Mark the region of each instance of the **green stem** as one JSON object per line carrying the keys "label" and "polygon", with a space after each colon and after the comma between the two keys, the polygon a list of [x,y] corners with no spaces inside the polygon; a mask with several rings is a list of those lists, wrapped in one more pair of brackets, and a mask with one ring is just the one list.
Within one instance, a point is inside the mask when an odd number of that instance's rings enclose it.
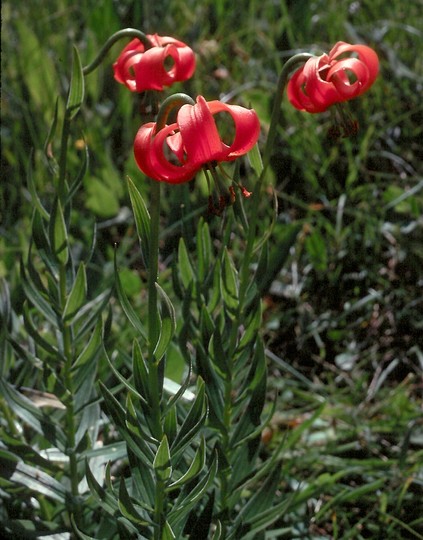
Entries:
{"label": "green stem", "polygon": [[[238,313],[237,319],[240,324],[244,307],[246,295],[250,283],[249,279],[250,275],[250,264],[255,242],[257,230],[259,201],[260,201],[263,182],[270,159],[271,152],[275,141],[279,122],[281,105],[289,75],[293,68],[305,62],[314,55],[307,53],[301,53],[292,57],[285,63],[279,76],[271,118],[268,134],[263,154],[263,168],[252,196],[252,212],[249,225],[246,248],[240,271],[240,283]],[[230,351],[234,352],[237,342],[237,335],[239,326],[234,325],[230,340]]]}
{"label": "green stem", "polygon": [[146,50],[152,47],[152,43],[151,42],[144,33],[138,30],[130,28],[128,28],[119,31],[113,34],[106,42],[103,46],[95,59],[87,66],[83,67],[83,74],[87,75],[96,69],[102,62],[106,56],[112,46],[118,41],[123,38],[137,38],[141,41],[144,46]]}
{"label": "green stem", "polygon": [[[72,339],[71,330],[67,322],[63,321],[62,335],[63,341],[63,353],[65,360],[63,376],[63,381],[67,392],[66,401],[66,417],[67,451],[69,459],[69,471],[71,486],[71,492],[74,499],[74,503],[77,503],[79,492],[78,483],[79,485],[77,466],[77,459],[75,445],[75,439],[76,429],[75,418],[74,397],[71,372],[73,359],[72,350]],[[66,283],[66,265],[62,263],[59,269],[59,283],[60,305],[61,309],[64,310],[67,298]],[[72,511],[76,520],[78,520],[78,511],[73,507]]]}

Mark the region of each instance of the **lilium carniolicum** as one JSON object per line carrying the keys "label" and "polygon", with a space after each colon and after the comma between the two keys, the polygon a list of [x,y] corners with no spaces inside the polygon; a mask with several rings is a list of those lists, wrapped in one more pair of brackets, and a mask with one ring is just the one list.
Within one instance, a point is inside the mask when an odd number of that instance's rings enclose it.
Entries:
{"label": "lilium carniolicum", "polygon": [[[378,74],[379,68],[379,61],[377,55],[370,47],[363,45],[353,45],[338,41],[329,53],[310,58],[303,66],[296,71],[289,81],[287,89],[288,99],[295,108],[312,113],[323,112],[334,104],[349,100],[359,96],[366,92],[374,82]],[[345,53],[356,53],[357,57],[345,57]]]}
{"label": "lilium carniolicum", "polygon": [[[260,131],[260,124],[256,111],[235,105],[228,105],[216,100],[207,102],[203,96],[198,96],[195,105],[185,104],[179,109],[175,122],[157,130],[156,122],[151,122],[141,126],[136,136],[134,146],[134,155],[139,168],[148,176],[156,180],[176,184],[190,181],[202,167],[215,162],[226,161],[231,161],[248,152],[254,146],[258,139]],[[228,113],[232,118],[235,128],[235,134],[231,144],[225,144],[222,140],[216,125],[214,115],[222,112]]]}
{"label": "lilium carniolicum", "polygon": [[[162,91],[164,86],[171,86],[174,82],[187,80],[193,75],[195,68],[195,55],[191,48],[182,42],[167,36],[163,37],[156,34],[146,36],[152,45],[149,49],[137,38],[133,39],[123,50],[113,65],[115,79],[126,86],[130,90],[134,92],[142,92],[146,90],[155,90]],[[167,61],[171,67],[166,67]]]}

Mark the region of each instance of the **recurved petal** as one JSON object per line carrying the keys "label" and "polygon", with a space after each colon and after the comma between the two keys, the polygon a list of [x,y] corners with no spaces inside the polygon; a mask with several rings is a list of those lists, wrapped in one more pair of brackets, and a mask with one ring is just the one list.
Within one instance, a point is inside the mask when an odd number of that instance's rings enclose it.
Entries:
{"label": "recurved petal", "polygon": [[211,114],[214,115],[220,112],[225,112],[229,113],[233,120],[235,125],[235,134],[234,139],[231,145],[227,145],[222,143],[225,150],[225,157],[219,159],[232,160],[248,152],[257,142],[260,132],[260,123],[257,114],[254,110],[235,105],[230,105],[217,101],[211,101],[207,104]]}

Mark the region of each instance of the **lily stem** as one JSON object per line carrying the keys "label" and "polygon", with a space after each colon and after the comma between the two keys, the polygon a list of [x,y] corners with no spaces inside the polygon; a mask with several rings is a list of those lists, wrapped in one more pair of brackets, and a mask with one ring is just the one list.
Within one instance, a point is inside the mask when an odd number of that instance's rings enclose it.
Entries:
{"label": "lily stem", "polygon": [[116,32],[111,36],[109,38],[100,50],[96,58],[88,65],[83,68],[83,74],[87,75],[96,69],[102,62],[105,58],[111,47],[118,41],[123,38],[137,38],[141,41],[144,46],[145,50],[146,50],[152,47],[152,43],[150,41],[144,33],[136,29],[131,28],[127,28]]}

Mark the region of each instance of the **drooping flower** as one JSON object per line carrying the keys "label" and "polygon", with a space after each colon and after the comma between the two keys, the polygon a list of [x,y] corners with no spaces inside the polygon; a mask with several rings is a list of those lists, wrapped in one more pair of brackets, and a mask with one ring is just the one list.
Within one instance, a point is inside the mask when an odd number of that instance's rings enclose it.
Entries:
{"label": "drooping flower", "polygon": [[[216,100],[207,102],[204,97],[198,96],[195,105],[185,104],[179,109],[175,122],[158,130],[156,123],[151,122],[142,126],[135,137],[134,150],[135,159],[140,169],[148,176],[156,180],[176,184],[190,181],[202,167],[215,162],[231,161],[242,155],[246,154],[257,142],[260,131],[260,125],[258,117],[254,110],[235,105],[228,105]],[[228,113],[231,117],[236,130],[231,144],[224,144],[217,128],[214,116],[221,112]]]}
{"label": "drooping flower", "polygon": [[146,90],[163,90],[163,86],[171,86],[174,82],[187,80],[193,75],[195,68],[195,56],[193,50],[182,42],[171,37],[154,34],[146,36],[153,46],[148,48],[137,38],[133,39],[123,50],[113,65],[115,79],[120,83],[126,85],[128,89],[134,92],[142,92]]}
{"label": "drooping flower", "polygon": [[[295,108],[312,113],[322,112],[334,104],[353,99],[367,91],[374,82],[378,74],[379,68],[379,61],[377,55],[370,47],[363,45],[353,45],[338,41],[328,54],[310,58],[303,66],[296,71],[289,81],[287,89],[288,99]],[[350,56],[355,53],[358,57]],[[345,56],[346,52],[349,56]]]}

